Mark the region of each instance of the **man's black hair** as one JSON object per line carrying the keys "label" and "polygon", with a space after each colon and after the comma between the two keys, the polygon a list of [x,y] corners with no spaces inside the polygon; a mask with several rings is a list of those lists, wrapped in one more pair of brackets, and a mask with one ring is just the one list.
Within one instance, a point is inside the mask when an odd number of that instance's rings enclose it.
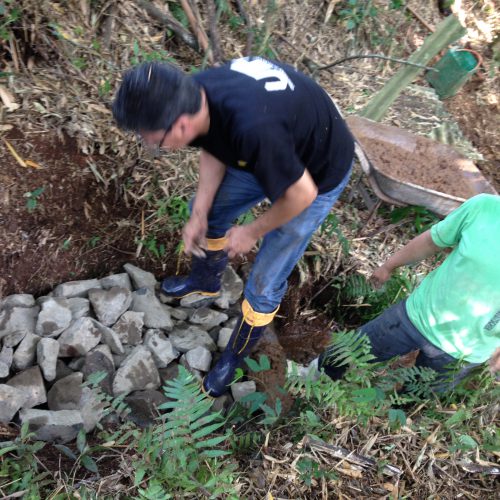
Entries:
{"label": "man's black hair", "polygon": [[113,115],[120,128],[137,132],[141,130],[154,131],[162,129],[169,130],[181,114],[193,114],[200,110],[201,104],[201,98],[200,87],[198,83],[173,65],[151,62],[142,64],[126,72],[113,104]]}

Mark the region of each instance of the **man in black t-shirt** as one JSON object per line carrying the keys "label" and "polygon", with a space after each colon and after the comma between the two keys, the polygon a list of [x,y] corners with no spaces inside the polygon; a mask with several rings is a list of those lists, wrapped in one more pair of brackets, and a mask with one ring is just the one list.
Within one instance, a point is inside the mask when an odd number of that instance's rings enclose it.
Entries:
{"label": "man in black t-shirt", "polygon": [[[338,111],[326,92],[311,79],[287,65],[257,57],[236,59],[223,66],[189,76],[169,65],[146,63],[126,73],[113,106],[114,116],[120,127],[137,132],[146,144],[152,147],[174,149],[186,146],[201,147],[198,188],[191,208],[191,216],[183,231],[184,251],[192,256],[191,274],[184,277],[168,277],[162,282],[161,290],[167,297],[181,298],[194,293],[210,296],[218,295],[227,259],[250,252],[261,238],[261,244],[245,287],[242,313],[222,357],[205,378],[203,384],[205,391],[215,397],[224,393],[233,379],[235,370],[257,341],[263,329],[272,321],[287,287],[287,278],[305,250],[314,231],[320,226],[348,181],[354,152],[353,139]],[[271,208],[249,224],[233,226],[235,219],[265,198],[271,201]]]}

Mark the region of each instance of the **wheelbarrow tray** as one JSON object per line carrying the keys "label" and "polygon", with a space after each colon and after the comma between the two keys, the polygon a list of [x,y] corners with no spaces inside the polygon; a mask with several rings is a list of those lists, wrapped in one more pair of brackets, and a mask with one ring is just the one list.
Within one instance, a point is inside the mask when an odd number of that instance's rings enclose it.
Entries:
{"label": "wheelbarrow tray", "polygon": [[[356,154],[375,194],[381,199],[395,205],[416,205],[423,206],[437,214],[444,216],[458,207],[468,198],[480,193],[498,194],[484,177],[471,160],[465,158],[450,146],[433,141],[411,133],[397,127],[378,123],[367,119],[355,116],[349,116],[346,120],[348,125],[356,140]],[[404,169],[406,157],[409,161],[415,156],[417,141],[431,147],[437,163],[445,158],[449,161],[452,157],[455,170],[453,174],[470,192],[468,196],[460,196],[436,190],[407,180],[403,180],[385,171],[383,172],[377,164],[377,155],[372,147],[375,142],[380,147],[392,148],[399,153],[394,157],[394,162],[402,162],[398,166]],[[424,160],[421,165],[422,170],[429,167]]]}

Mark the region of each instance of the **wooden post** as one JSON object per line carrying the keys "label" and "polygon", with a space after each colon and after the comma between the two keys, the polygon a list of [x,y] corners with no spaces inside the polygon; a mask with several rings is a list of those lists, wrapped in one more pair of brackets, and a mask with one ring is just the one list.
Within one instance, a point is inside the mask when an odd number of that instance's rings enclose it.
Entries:
{"label": "wooden post", "polygon": [[[383,117],[388,109],[407,85],[412,82],[417,75],[421,70],[419,67],[407,66],[400,69],[369,102],[361,111],[359,115],[375,121],[380,121]],[[455,41],[462,37],[466,31],[455,16],[450,15],[437,26],[434,33],[427,38],[421,48],[414,53],[409,58],[407,61],[425,65],[442,50]]]}

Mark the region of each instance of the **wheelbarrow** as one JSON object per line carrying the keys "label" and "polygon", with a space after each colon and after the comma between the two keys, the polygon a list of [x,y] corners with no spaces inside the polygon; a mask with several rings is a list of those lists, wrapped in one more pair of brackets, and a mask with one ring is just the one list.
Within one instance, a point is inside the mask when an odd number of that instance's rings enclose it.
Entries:
{"label": "wheelbarrow", "polygon": [[397,127],[383,124],[352,115],[345,119],[356,141],[355,152],[374,192],[380,199],[394,205],[415,205],[422,206],[439,215],[445,216],[458,207],[467,199],[480,193],[498,194],[472,161],[459,154],[454,148],[411,133]]}

